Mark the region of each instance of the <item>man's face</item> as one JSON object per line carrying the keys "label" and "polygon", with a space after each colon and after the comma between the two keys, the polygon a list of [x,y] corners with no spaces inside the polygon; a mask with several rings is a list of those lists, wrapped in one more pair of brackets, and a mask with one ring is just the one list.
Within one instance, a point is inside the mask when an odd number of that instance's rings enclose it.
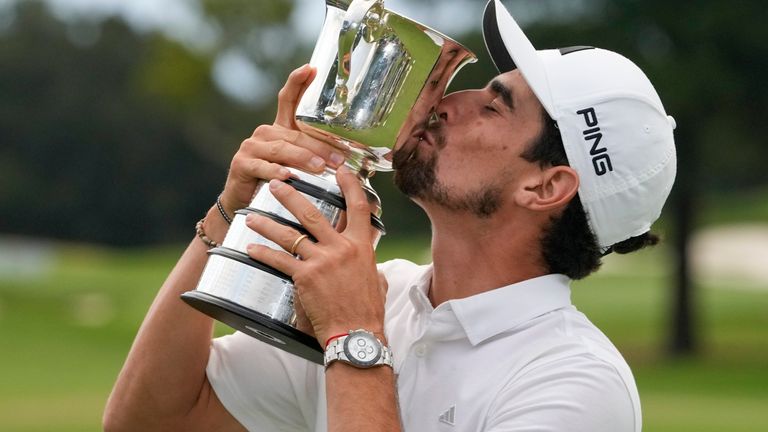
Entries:
{"label": "man's face", "polygon": [[457,211],[468,211],[479,217],[489,217],[505,204],[509,192],[518,186],[518,181],[527,170],[537,169],[538,165],[526,161],[519,156],[540,134],[543,126],[541,105],[519,72],[514,70],[498,76],[482,89],[457,92],[445,96],[435,111],[439,120],[432,122],[423,133],[412,137],[416,142],[403,147],[414,150],[409,154],[395,153],[395,184],[407,195],[426,208],[431,204]]}

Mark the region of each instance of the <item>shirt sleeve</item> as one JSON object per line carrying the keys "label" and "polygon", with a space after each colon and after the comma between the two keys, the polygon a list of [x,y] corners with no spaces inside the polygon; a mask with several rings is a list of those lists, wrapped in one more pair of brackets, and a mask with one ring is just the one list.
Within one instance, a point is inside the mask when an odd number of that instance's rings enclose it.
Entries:
{"label": "shirt sleeve", "polygon": [[212,345],[206,372],[213,389],[225,408],[249,431],[309,431],[314,429],[317,417],[319,391],[324,389],[319,386],[319,366],[306,360],[282,351],[242,333],[238,332],[230,335],[214,339]]}
{"label": "shirt sleeve", "polygon": [[489,411],[486,432],[640,432],[640,412],[636,413],[629,390],[618,372],[609,363],[588,355],[560,359],[524,373],[505,386]]}

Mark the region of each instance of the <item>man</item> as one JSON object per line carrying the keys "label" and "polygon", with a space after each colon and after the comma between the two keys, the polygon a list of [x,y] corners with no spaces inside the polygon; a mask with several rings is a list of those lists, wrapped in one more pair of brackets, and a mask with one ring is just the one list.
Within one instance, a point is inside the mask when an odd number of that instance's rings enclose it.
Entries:
{"label": "man", "polygon": [[[395,364],[360,369],[345,361],[331,361],[325,369],[239,333],[210,342],[212,320],[184,305],[177,296],[195,287],[205,262],[206,244],[195,238],[167,280],[141,328],[106,408],[105,429],[113,430],[416,431],[641,431],[641,416],[637,390],[628,366],[607,338],[570,304],[569,280],[584,277],[597,269],[602,255],[611,251],[625,253],[656,242],[649,231],[671,188],[675,174],[674,125],[644,74],[625,58],[608,51],[584,47],[536,52],[499,0],[490,1],[485,13],[484,30],[487,46],[501,73],[486,88],[447,95],[436,108],[438,120],[398,151],[395,161],[397,185],[426,211],[433,225],[432,265],[422,267],[399,259],[376,266],[369,230],[369,207],[354,175],[340,166],[337,178],[348,202],[348,224],[339,234],[295,190],[280,181],[289,177],[282,164],[316,172],[342,162],[333,149],[295,130],[293,111],[315,71],[305,66],[293,72],[280,94],[276,124],[259,127],[234,157],[221,202],[227,213],[248,204],[257,178],[271,178],[270,190],[319,241],[297,241],[300,233],[261,217],[248,217],[248,226],[303,258],[261,247],[249,247],[250,256],[291,275],[317,340],[333,348],[353,330],[362,329],[374,334],[385,351],[389,345]],[[228,228],[215,205],[206,216],[201,235],[218,242]]]}

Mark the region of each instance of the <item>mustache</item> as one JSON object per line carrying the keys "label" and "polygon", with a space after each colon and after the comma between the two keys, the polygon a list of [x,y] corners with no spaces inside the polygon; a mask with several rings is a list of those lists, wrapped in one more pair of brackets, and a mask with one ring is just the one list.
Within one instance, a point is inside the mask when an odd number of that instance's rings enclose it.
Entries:
{"label": "mustache", "polygon": [[[419,126],[414,129],[417,133],[413,135],[422,135],[428,131],[434,135],[439,144],[444,144],[444,139],[439,131],[442,127],[439,115],[433,110],[430,114]],[[397,170],[406,162],[417,155],[418,151],[418,145],[415,145],[408,148],[402,147],[394,151],[393,155],[392,164],[393,168]]]}
{"label": "mustache", "polygon": [[393,169],[398,170],[406,164],[416,153],[418,149],[418,146],[413,146],[412,150],[408,150],[402,147],[394,151],[392,158],[392,165]]}

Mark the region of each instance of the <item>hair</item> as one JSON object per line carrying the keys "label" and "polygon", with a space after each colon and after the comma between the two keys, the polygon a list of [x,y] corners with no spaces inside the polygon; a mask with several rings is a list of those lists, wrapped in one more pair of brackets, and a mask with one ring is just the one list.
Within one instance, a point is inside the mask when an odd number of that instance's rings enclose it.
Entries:
{"label": "hair", "polygon": [[[601,258],[611,252],[626,254],[658,243],[660,238],[651,232],[647,232],[612,245],[608,250],[602,250],[588,224],[588,217],[583,208],[577,193],[560,214],[552,217],[549,224],[544,230],[541,237],[542,256],[549,272],[564,274],[575,280],[581,279],[596,271],[602,263]],[[537,162],[543,167],[569,165],[557,124],[542,108],[543,128],[541,133],[520,156],[530,162]]]}

